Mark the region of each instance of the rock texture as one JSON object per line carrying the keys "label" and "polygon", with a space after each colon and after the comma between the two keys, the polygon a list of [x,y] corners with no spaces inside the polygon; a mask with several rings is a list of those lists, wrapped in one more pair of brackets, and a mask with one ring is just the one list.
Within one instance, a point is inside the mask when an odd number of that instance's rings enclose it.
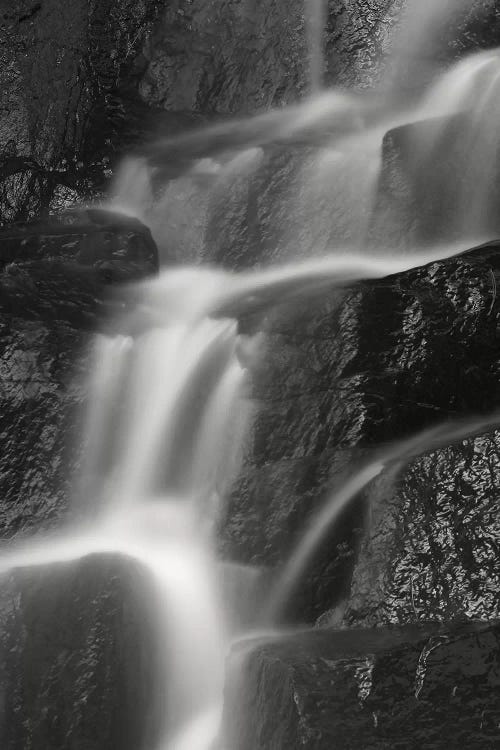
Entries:
{"label": "rock texture", "polygon": [[[261,368],[254,374],[254,395],[258,410],[246,467],[232,497],[225,527],[225,548],[233,557],[274,566],[284,561],[303,532],[307,522],[334,487],[353,474],[360,459],[374,449],[408,437],[429,426],[468,415],[492,413],[500,405],[497,283],[500,269],[498,244],[494,244],[381,281],[366,283],[297,308],[291,318],[289,310],[266,321],[247,321],[250,330],[267,326],[265,350]],[[426,606],[417,599],[428,595],[433,617],[448,594],[432,598],[422,578],[418,596],[406,582],[424,569],[433,579],[433,586],[445,592],[451,570],[441,562],[453,560],[456,606],[443,609],[457,615],[498,617],[498,601],[485,590],[494,583],[495,557],[487,565],[488,548],[481,531],[492,522],[498,486],[493,462],[498,443],[494,434],[421,460],[440,467],[421,473],[417,467],[405,475],[406,495],[394,495],[393,514],[384,512],[393,494],[380,484],[378,517],[356,578],[356,596],[370,589],[376,576],[374,550],[381,539],[385,564],[376,598],[381,608],[393,606],[383,598],[399,586],[390,582],[393,569],[399,570],[400,595],[406,615],[402,621],[425,618]],[[313,618],[348,596],[355,557],[367,519],[364,499],[358,498],[319,552],[292,605],[296,616]],[[425,553],[421,547],[422,517],[430,523]],[[441,551],[445,537],[454,548],[453,558]],[[474,455],[481,445],[488,445],[484,458]],[[396,602],[388,620],[399,620]],[[358,600],[352,607],[364,611]]]}
{"label": "rock texture", "polygon": [[498,541],[500,537],[498,510],[500,451],[500,435],[498,431],[426,455],[416,460],[396,477],[387,475],[374,485],[370,493],[370,519],[354,571],[350,594],[343,619],[344,623],[370,625],[421,621],[431,618],[436,621],[482,618],[486,620],[497,617],[500,612],[500,567],[498,561]]}
{"label": "rock texture", "polygon": [[498,697],[500,682],[500,634],[498,625],[472,625],[445,630],[431,625],[414,628],[366,631],[312,631],[272,641],[236,647],[229,661],[229,681],[226,691],[226,721],[227,745],[238,750],[282,750],[286,748],[372,750],[427,748],[437,750],[462,746],[479,750],[496,747],[500,739]]}
{"label": "rock texture", "polygon": [[[158,271],[158,254],[150,233],[139,221],[99,209],[69,213],[51,221],[12,226],[0,232],[0,484],[1,490],[0,535],[6,548],[9,540],[61,527],[68,518],[69,503],[83,450],[81,428],[87,388],[90,333],[105,328],[107,316],[118,305],[123,309],[127,301],[110,293],[118,284],[143,278]],[[7,750],[75,750],[117,747],[136,750],[154,745],[158,716],[156,696],[163,694],[155,680],[152,620],[148,576],[134,564],[112,556],[94,556],[75,563],[21,568],[2,575],[0,590],[0,745]]]}
{"label": "rock texture", "polygon": [[158,262],[156,248],[147,229],[139,222],[101,211],[70,215],[48,224],[25,225],[6,229],[0,235],[0,258],[3,262],[0,278],[0,397],[1,403],[0,436],[2,451],[0,459],[0,484],[3,501],[0,508],[1,536],[6,539],[20,532],[53,525],[67,511],[70,486],[79,458],[74,428],[81,420],[88,373],[90,332],[102,325],[111,308],[107,302],[108,292],[115,283],[137,279],[155,272]]}
{"label": "rock texture", "polygon": [[[3,94],[0,106],[0,223],[26,219],[49,205],[51,201],[72,201],[84,188],[91,161],[102,159],[102,151],[89,157],[85,145],[89,132],[95,126],[94,115],[103,107],[106,111],[106,131],[122,105],[116,101],[116,92],[131,85],[141,70],[140,46],[160,4],[154,0],[106,0],[102,2],[71,0],[62,5],[56,0],[6,0],[1,3],[0,84]],[[110,133],[103,132],[102,116],[100,127],[103,142]],[[106,165],[101,163],[99,170],[101,174]]]}
{"label": "rock texture", "polygon": [[[158,132],[173,134],[179,130],[178,117],[192,123],[206,116],[250,113],[296,101],[308,90],[308,19],[302,0],[272,0],[264,14],[258,2],[202,2],[198,0],[140,0],[106,0],[100,3],[72,0],[61,9],[57,0],[3,0],[0,45],[0,82],[4,94],[0,107],[0,223],[26,219],[44,211],[102,195],[107,188],[117,161],[125,150]],[[394,83],[401,89],[416,87],[415,61],[406,43],[398,41],[402,0],[367,2],[363,0],[329,0],[323,44],[325,53],[324,80],[327,85],[337,84],[344,88],[371,88],[379,83],[393,44],[409,53],[409,61],[394,64],[401,78]],[[446,50],[446,60],[474,48],[494,45],[499,39],[499,12],[495,0],[477,0],[469,10],[460,28],[450,24],[438,40]],[[435,57],[437,45],[420,53],[420,61]]]}
{"label": "rock texture", "polygon": [[0,743],[5,750],[72,750],[104,748],[121,748],[125,750],[142,750],[155,742],[156,700],[155,669],[148,595],[148,576],[133,564],[116,558],[100,556],[61,566],[44,566],[17,571],[2,577],[0,616],[0,656],[2,663],[0,699]]}

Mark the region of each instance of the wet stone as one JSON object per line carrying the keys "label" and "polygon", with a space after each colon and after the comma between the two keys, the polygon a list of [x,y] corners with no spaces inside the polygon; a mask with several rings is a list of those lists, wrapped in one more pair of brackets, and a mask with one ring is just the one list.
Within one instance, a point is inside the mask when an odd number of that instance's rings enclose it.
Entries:
{"label": "wet stone", "polygon": [[500,631],[498,625],[472,623],[445,629],[431,624],[404,628],[340,631],[318,630],[235,646],[229,658],[225,713],[225,726],[228,746],[238,750],[282,750],[299,747],[308,750],[384,750],[388,748],[444,750],[451,747],[465,747],[480,750],[497,747],[500,741],[499,714],[500,676]]}

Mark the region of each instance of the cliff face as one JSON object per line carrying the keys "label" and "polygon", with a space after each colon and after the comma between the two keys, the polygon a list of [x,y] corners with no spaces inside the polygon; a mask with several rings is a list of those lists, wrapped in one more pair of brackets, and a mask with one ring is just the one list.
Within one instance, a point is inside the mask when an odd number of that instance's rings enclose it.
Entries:
{"label": "cliff face", "polygon": [[[107,317],[121,301],[111,292],[121,283],[139,279],[158,271],[158,254],[148,229],[137,221],[107,211],[91,210],[66,215],[50,221],[12,226],[0,232],[0,408],[0,491],[2,495],[0,519],[2,543],[28,536],[33,540],[37,533],[57,529],[67,523],[75,509],[69,505],[84,447],[81,433],[91,358],[89,349],[91,333],[105,329]],[[0,599],[0,745],[7,750],[118,747],[136,750],[155,740],[155,669],[149,613],[148,578],[138,567],[117,557],[93,556],[76,563],[19,568],[1,576]],[[88,503],[78,510],[88,517],[93,512]]]}
{"label": "cliff face", "polygon": [[[473,413],[488,414],[499,405],[499,244],[374,283],[366,282],[260,319],[241,321],[242,331],[265,331],[265,351],[253,383],[257,417],[245,464],[224,520],[221,543],[226,557],[275,568],[284,562],[323,500],[376,446],[401,440],[430,425]],[[112,154],[140,138],[149,117],[166,132],[214,115],[245,113],[289,103],[307,90],[303,4],[273,0],[263,12],[259,2],[69,2],[17,0],[4,11],[0,80],[7,95],[0,108],[0,203],[4,223],[103,188]],[[145,228],[90,212],[72,228],[63,223],[11,230],[0,236],[0,441],[0,520],[4,539],[60,525],[68,512],[69,477],[77,471],[82,448],[72,432],[84,405],[89,331],[98,330],[106,313],[109,286],[156,270],[156,250]],[[433,620],[493,619],[499,616],[497,556],[499,433],[492,431],[453,446],[443,446],[380,478],[358,497],[317,552],[286,613],[293,619],[360,626]],[[284,747],[332,748],[333,737],[379,750],[396,737],[401,747],[465,745],[479,749],[497,741],[498,633],[495,627],[404,631],[391,642],[342,643],[328,632],[256,650],[243,674],[242,696],[247,713],[234,731],[243,748]],[[2,743],[9,750],[114,747],[137,750],[148,729],[136,720],[151,708],[152,651],[143,647],[150,635],[142,617],[141,574],[116,561],[90,560],[62,571],[17,573],[3,590],[0,645],[6,669],[0,693]],[[333,216],[325,237],[310,222],[332,211],[327,199],[319,207],[313,194],[304,213],[290,202],[290,189],[300,185],[304,163],[314,171],[320,151],[306,147],[256,151],[241,174],[229,176],[202,207],[196,189],[192,195],[193,239],[171,253],[182,259],[197,241],[196,253],[237,269],[288,257],[292,239],[299,251],[350,238],[348,228],[369,217],[359,194],[354,217]],[[395,33],[397,3],[330,0],[326,35],[327,81],[362,88],[377,82]],[[480,0],[470,8],[467,30],[458,31],[444,56],[498,42],[498,2]],[[386,171],[380,222],[400,188]],[[401,73],[400,87],[414,87],[411,65]],[[384,167],[402,155],[388,143]],[[486,21],[476,21],[479,6],[487,7]],[[287,721],[273,724],[283,706]],[[428,216],[422,217],[419,230],[425,234]],[[202,208],[209,218],[196,224]]]}

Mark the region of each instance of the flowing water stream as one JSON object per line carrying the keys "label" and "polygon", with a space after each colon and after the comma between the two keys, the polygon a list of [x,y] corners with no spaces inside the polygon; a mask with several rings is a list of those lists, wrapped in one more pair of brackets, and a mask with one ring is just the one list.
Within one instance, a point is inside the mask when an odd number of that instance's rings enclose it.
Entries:
{"label": "flowing water stream", "polygon": [[[230,601],[224,602],[220,565],[216,560],[214,530],[231,482],[238,470],[251,417],[247,391],[248,370],[258,353],[258,343],[238,334],[238,316],[271,306],[275,300],[291,300],[305,288],[312,292],[362,279],[382,277],[436,259],[436,255],[382,260],[341,255],[275,270],[236,275],[207,270],[188,269],[166,272],[157,279],[143,284],[136,296],[135,311],[121,322],[125,333],[97,338],[87,429],[90,448],[82,485],[98,502],[89,506],[87,521],[52,538],[12,549],[0,558],[0,571],[49,565],[97,554],[115,553],[136,560],[149,570],[154,584],[159,678],[165,680],[164,722],[157,750],[208,750],[217,735],[221,713],[224,658],[232,638],[238,635],[231,623]],[[442,440],[445,444],[491,425],[493,418],[430,431],[379,457],[353,477],[320,514],[276,584],[268,608],[256,622],[260,627],[273,622],[286,602],[309,557],[341,509],[391,461],[406,459]],[[457,248],[448,248],[441,256],[454,254]]]}
{"label": "flowing water stream", "polygon": [[[239,633],[238,619],[223,586],[224,570],[217,558],[215,530],[232,483],[239,470],[253,418],[248,389],[251,369],[259,354],[259,339],[240,335],[237,322],[242,315],[309,293],[400,272],[458,251],[459,246],[435,248],[427,254],[381,259],[362,251],[367,237],[359,237],[360,215],[354,212],[355,252],[343,253],[335,248],[319,259],[246,274],[232,274],[205,268],[184,268],[162,272],[158,279],[142,283],[133,293],[133,311],[114,325],[120,333],[96,336],[86,428],[88,451],[75,495],[87,504],[78,521],[51,538],[7,549],[0,558],[0,571],[50,565],[95,554],[114,553],[139,561],[150,573],[154,588],[159,681],[164,683],[160,735],[155,750],[211,750],[218,735],[222,703],[224,659],[231,642]],[[130,162],[121,175],[116,201],[151,224],[151,176],[180,159],[192,169],[203,159],[215,159],[221,171],[245,150],[322,136],[325,149],[339,154],[322,170],[311,170],[310,181],[320,193],[328,192],[342,165],[343,182],[331,199],[349,203],[348,190],[359,184],[363,165],[370,164],[364,203],[371,204],[380,162],[381,139],[388,126],[411,120],[469,112],[467,131],[474,157],[486,165],[500,142],[489,118],[497,115],[500,82],[500,55],[495,51],[471,57],[440,78],[425,96],[409,108],[388,110],[386,93],[379,99],[328,91],[288,110],[269,113],[247,121],[221,125],[175,140],[166,139],[148,148],[146,161]],[[498,414],[487,420],[477,420],[427,431],[396,448],[392,447],[362,468],[326,502],[276,582],[264,611],[255,617],[256,625],[266,628],[278,618],[319,543],[342,509],[390,463],[401,463],[420,452],[471,435],[500,421]],[[316,92],[321,86],[324,0],[311,0],[311,89]],[[428,2],[423,25],[446,18],[446,4],[435,4],[435,18]],[[477,200],[470,219],[476,236],[483,231]],[[248,570],[233,568],[230,572],[238,582],[253,579]],[[485,194],[493,175],[485,168],[478,195]],[[415,162],[415,171],[434,147],[428,142],[417,145],[425,154]],[[307,210],[313,221],[315,198]]]}

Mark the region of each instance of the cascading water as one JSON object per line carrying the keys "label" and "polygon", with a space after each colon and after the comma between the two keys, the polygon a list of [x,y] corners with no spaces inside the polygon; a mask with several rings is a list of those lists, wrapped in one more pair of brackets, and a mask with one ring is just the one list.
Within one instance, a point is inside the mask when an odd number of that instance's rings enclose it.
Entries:
{"label": "cascading water", "polygon": [[[313,94],[301,103],[242,120],[226,122],[175,138],[165,138],[144,148],[141,160],[128,162],[116,179],[114,204],[133,213],[150,225],[160,248],[168,244],[173,231],[174,242],[194,261],[214,261],[214,253],[207,247],[206,234],[212,199],[216,195],[215,215],[225,211],[230,228],[246,199],[260,184],[265,195],[258,198],[265,203],[258,213],[272,217],[273,226],[258,228],[255,234],[272,237],[273,249],[252,248],[256,256],[266,263],[329,253],[333,245],[382,252],[392,231],[387,226],[380,237],[373,238],[370,232],[379,184],[384,134],[398,126],[412,124],[402,159],[407,189],[425,197],[429,193],[430,167],[436,196],[447,195],[449,215],[438,237],[415,238],[414,245],[454,241],[464,233],[472,240],[482,239],[496,231],[496,194],[491,190],[499,171],[498,112],[498,52],[477,53],[443,71],[443,64],[435,61],[435,52],[442,35],[463,21],[469,4],[464,0],[410,1],[385,77],[376,89],[367,92],[321,91],[319,71],[323,66],[324,1],[313,0],[307,5]],[[281,188],[273,188],[274,173],[273,152],[286,149],[288,162],[294,165]],[[423,83],[408,86],[410,58],[421,71],[424,57],[429,64]],[[457,140],[450,127],[458,115],[461,119],[458,146],[448,160],[446,154]],[[451,173],[441,166],[454,158],[457,166]],[[223,233],[219,220],[210,231],[216,238]],[[176,188],[182,196],[182,206],[171,199]],[[229,243],[238,242],[229,229]],[[392,221],[384,214],[381,224]],[[432,127],[419,127],[426,120]],[[192,220],[194,207],[199,219]]]}
{"label": "cascading water", "polygon": [[[222,603],[222,579],[215,552],[214,529],[221,506],[241,460],[251,413],[246,394],[247,368],[258,353],[258,343],[237,334],[237,317],[303,294],[365,278],[378,278],[435,259],[437,254],[400,260],[381,260],[350,256],[332,257],[280,269],[234,276],[214,271],[179,270],[164,273],[158,280],[145,283],[134,293],[135,311],[118,323],[121,332],[114,336],[98,337],[87,427],[89,455],[79,493],[90,492],[97,502],[89,506],[87,519],[56,537],[8,550],[0,559],[0,572],[48,565],[96,554],[118,554],[139,561],[150,573],[154,585],[157,644],[162,728],[156,750],[208,750],[217,734],[221,710],[224,657],[231,639],[230,612]],[[453,254],[457,248],[448,248],[441,256]],[[353,483],[367,483],[362,474]]]}
{"label": "cascading water", "polygon": [[[97,336],[86,430],[88,449],[86,463],[75,494],[87,507],[77,524],[54,538],[5,551],[0,559],[0,571],[39,566],[110,552],[136,559],[147,568],[154,583],[159,686],[162,695],[160,736],[155,750],[210,750],[219,728],[225,655],[239,618],[224,600],[224,579],[233,576],[254,586],[254,572],[233,567],[222,574],[215,550],[215,525],[242,459],[252,412],[247,395],[248,370],[258,353],[258,341],[247,340],[238,332],[238,317],[294,296],[363,279],[383,277],[457,252],[455,247],[408,259],[381,259],[338,253],[313,262],[239,276],[204,270],[173,270],[134,291],[133,312],[115,324],[120,333]],[[154,226],[161,245],[163,226],[154,224],[166,197],[156,198],[152,179],[175,167],[186,174],[212,173],[212,185],[246,163],[248,154],[261,158],[265,148],[305,143],[323,149],[304,165],[301,174],[310,187],[288,202],[306,226],[314,221],[319,197],[325,201],[326,215],[348,214],[340,235],[358,250],[369,242],[363,221],[373,201],[383,133],[389,124],[470,111],[470,139],[481,136],[481,163],[485,169],[485,187],[492,176],[486,168],[498,145],[489,120],[497,116],[499,76],[496,52],[464,62],[438,82],[433,92],[401,112],[393,96],[365,97],[336,92],[325,93],[291,109],[269,113],[245,122],[224,124],[178,139],[167,139],[145,149],[145,158],[126,164],[116,187],[115,202]],[[276,619],[325,531],[345,505],[392,460],[401,461],[431,445],[436,435],[425,434],[398,451],[381,457],[358,473],[325,507],[284,570],[264,617],[263,626]],[[321,85],[324,1],[311,0],[311,89],[317,92]],[[330,226],[311,240],[317,254],[333,246]],[[283,244],[304,246],[301,236],[292,231]],[[348,210],[363,190],[363,210]],[[481,421],[468,424],[463,436],[485,425]],[[482,217],[474,217],[473,230],[480,234],[483,229]],[[437,3],[436,12],[443,21],[445,5]],[[430,155],[433,145],[428,143],[418,146]],[[438,436],[453,439],[454,429]],[[362,187],[367,162],[370,177]],[[331,207],[332,185],[338,182]],[[446,100],[440,93],[444,86],[448,92]],[[424,17],[427,27],[434,15]]]}
{"label": "cascading water", "polygon": [[264,605],[263,622],[273,624],[279,619],[296,586],[300,583],[302,577],[316,550],[344,509],[367,485],[391,465],[395,468],[396,473],[413,457],[423,453],[432,451],[441,446],[448,446],[500,425],[500,413],[495,413],[487,418],[475,418],[460,422],[440,425],[426,430],[419,434],[408,439],[396,447],[392,446],[364,466],[336,492],[329,498],[313,518],[273,586]]}

